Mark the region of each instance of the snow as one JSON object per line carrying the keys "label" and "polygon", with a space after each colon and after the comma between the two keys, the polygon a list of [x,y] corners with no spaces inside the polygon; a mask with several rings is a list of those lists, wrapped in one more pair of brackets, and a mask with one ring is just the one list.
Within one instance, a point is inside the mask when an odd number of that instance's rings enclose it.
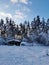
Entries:
{"label": "snow", "polygon": [[49,53],[49,48],[44,46],[30,46],[32,47],[26,46],[0,46],[0,65],[49,65],[49,56],[47,56],[47,53]]}
{"label": "snow", "polygon": [[28,38],[23,38],[21,43],[20,46],[33,46],[33,43],[29,42],[31,40],[26,39]]}
{"label": "snow", "polygon": [[33,43],[23,42],[21,42],[20,46],[33,46]]}

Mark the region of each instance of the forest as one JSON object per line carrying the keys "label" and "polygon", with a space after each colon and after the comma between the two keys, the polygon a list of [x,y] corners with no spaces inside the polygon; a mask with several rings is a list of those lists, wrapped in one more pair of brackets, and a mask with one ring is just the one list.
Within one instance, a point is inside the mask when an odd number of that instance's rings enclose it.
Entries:
{"label": "forest", "polygon": [[[23,38],[26,38],[30,41],[28,42],[32,42],[32,43],[36,41],[37,42],[44,45],[49,45],[49,20],[48,18],[46,22],[44,18],[43,17],[41,21],[40,16],[37,16],[37,17],[32,20],[34,21],[26,21],[26,19],[23,23],[17,24],[10,18],[10,20],[7,16],[6,18],[6,22],[5,24],[3,19],[0,19],[0,37],[2,37],[5,41],[9,36],[9,38],[13,37],[14,39],[23,40]],[[31,38],[31,39],[30,40],[30,38]]]}

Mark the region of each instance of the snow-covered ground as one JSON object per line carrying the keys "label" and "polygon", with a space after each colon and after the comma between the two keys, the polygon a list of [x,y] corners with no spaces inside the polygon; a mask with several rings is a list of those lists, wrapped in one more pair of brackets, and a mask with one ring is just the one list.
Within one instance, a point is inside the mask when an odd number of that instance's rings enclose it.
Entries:
{"label": "snow-covered ground", "polygon": [[49,65],[49,56],[46,54],[49,53],[49,48],[48,47],[40,46],[30,46],[32,47],[26,46],[0,46],[0,65]]}

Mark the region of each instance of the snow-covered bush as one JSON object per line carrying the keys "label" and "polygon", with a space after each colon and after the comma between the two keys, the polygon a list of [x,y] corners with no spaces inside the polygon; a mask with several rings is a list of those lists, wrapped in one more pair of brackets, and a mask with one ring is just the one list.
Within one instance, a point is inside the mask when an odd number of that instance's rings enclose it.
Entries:
{"label": "snow-covered bush", "polygon": [[43,32],[41,32],[38,36],[36,40],[37,42],[44,45],[48,45],[48,34],[47,34]]}
{"label": "snow-covered bush", "polygon": [[0,36],[0,45],[6,45],[6,42],[4,38]]}
{"label": "snow-covered bush", "polygon": [[33,33],[31,33],[29,37],[29,39],[33,42],[35,42],[37,37],[37,35]]}

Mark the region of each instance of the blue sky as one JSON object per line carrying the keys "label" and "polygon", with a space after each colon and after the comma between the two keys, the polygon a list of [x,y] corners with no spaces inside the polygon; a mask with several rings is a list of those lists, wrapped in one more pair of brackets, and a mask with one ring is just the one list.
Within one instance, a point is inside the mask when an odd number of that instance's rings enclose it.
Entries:
{"label": "blue sky", "polygon": [[28,21],[32,21],[34,17],[36,17],[38,14],[41,18],[44,17],[45,19],[49,18],[49,0],[0,0],[0,18],[1,18],[5,19],[8,15],[8,17],[13,19],[16,23],[18,23],[22,22],[26,20]]}

